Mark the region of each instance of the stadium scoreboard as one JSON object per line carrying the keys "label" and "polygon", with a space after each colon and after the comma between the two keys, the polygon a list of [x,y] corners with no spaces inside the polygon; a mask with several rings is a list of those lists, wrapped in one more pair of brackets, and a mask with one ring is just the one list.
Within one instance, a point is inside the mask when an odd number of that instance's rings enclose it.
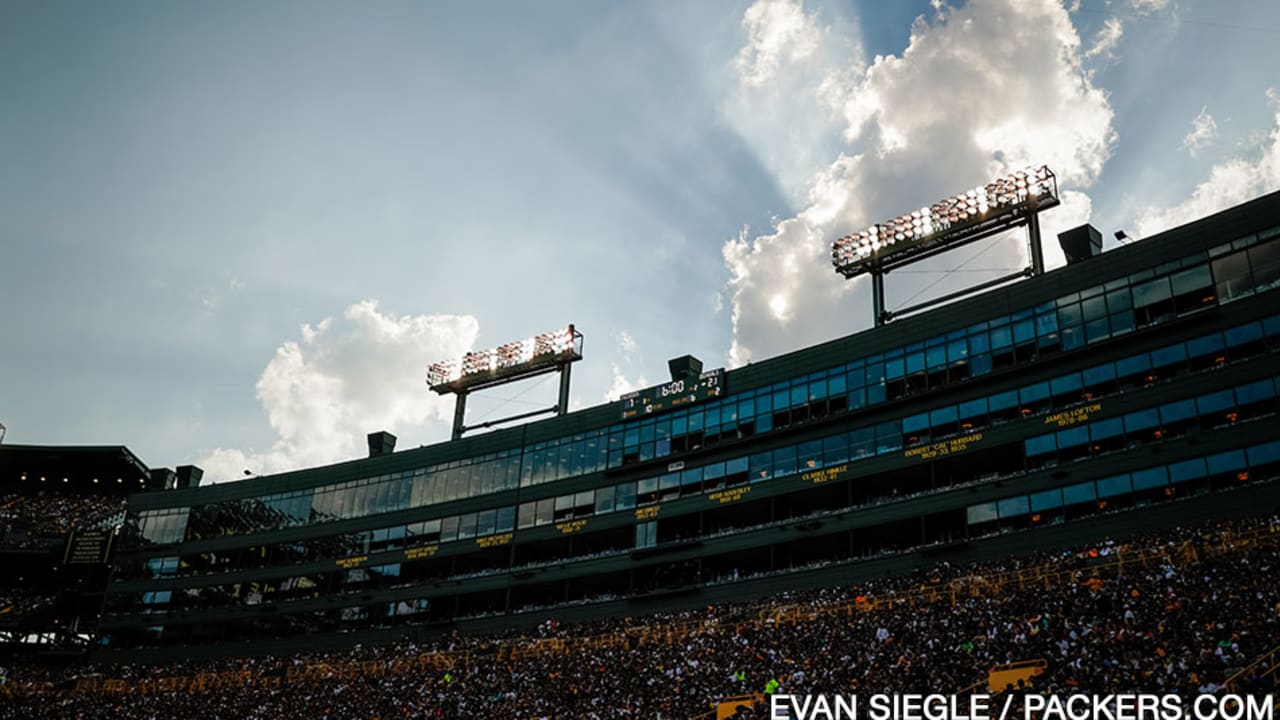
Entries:
{"label": "stadium scoreboard", "polygon": [[645,416],[700,402],[722,396],[724,389],[724,368],[719,368],[688,377],[623,395],[620,399],[623,403],[622,420]]}

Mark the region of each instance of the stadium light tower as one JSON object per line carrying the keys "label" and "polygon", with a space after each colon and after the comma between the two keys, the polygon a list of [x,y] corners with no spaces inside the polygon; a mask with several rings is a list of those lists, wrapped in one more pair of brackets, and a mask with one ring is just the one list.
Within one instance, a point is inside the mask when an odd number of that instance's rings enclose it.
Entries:
{"label": "stadium light tower", "polygon": [[[431,390],[441,395],[456,394],[452,439],[459,439],[468,430],[481,429],[504,423],[548,413],[564,414],[568,408],[571,363],[581,360],[583,337],[571,323],[566,329],[541,334],[527,339],[506,344],[495,349],[467,353],[462,358],[434,363],[428,367],[428,384]],[[555,406],[486,422],[470,427],[464,424],[466,400],[469,393],[530,378],[551,372],[560,372],[558,402]]]}
{"label": "stadium light tower", "polygon": [[[832,260],[836,271],[848,280],[865,273],[871,274],[875,325],[880,326],[896,317],[949,301],[1020,277],[1037,275],[1045,272],[1037,213],[1060,204],[1055,176],[1046,165],[1012,172],[987,184],[835,240],[832,246]],[[1029,266],[1022,270],[925,302],[891,312],[884,308],[884,277],[892,270],[1020,226],[1027,226]]]}

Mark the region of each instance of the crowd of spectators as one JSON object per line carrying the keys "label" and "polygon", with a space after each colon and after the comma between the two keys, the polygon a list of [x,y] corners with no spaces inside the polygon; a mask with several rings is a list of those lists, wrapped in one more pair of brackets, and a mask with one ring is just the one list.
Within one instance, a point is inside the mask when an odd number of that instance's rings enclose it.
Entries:
{"label": "crowd of spectators", "polygon": [[11,494],[0,497],[0,530],[8,544],[19,544],[26,539],[54,537],[63,537],[74,528],[88,526],[109,518],[124,509],[124,497],[96,494],[66,493],[51,491],[43,491],[32,494]]}
{"label": "crowd of spectators", "polygon": [[[944,564],[912,574],[853,586],[781,594],[753,602],[589,623],[546,622],[523,638],[450,636],[432,644],[365,647],[330,655],[204,661],[153,666],[83,666],[55,671],[11,667],[9,681],[41,681],[46,693],[0,698],[0,718],[296,718],[691,718],[727,696],[771,690],[788,693],[958,692],[982,682],[994,665],[1044,658],[1047,670],[1035,679],[1035,691],[1102,693],[1121,691],[1173,693],[1218,692],[1225,681],[1280,641],[1280,515],[1138,536],[1121,543],[1110,541],[1029,557],[962,567]],[[127,688],[154,678],[214,671],[247,671],[251,677],[284,676],[290,667],[410,658],[434,651],[453,653],[449,663],[412,672],[307,674],[283,683],[130,693]],[[125,680],[123,692],[68,692],[75,678],[104,676]],[[536,640],[566,640],[570,652],[503,653],[499,649]],[[870,601],[925,589],[941,590],[934,601],[897,604]],[[1031,581],[994,584],[994,579],[1020,570]],[[593,637],[626,637],[623,643],[583,643]],[[1122,564],[1117,558],[1147,557],[1147,562]],[[1253,679],[1254,689],[1266,689],[1265,680]]]}

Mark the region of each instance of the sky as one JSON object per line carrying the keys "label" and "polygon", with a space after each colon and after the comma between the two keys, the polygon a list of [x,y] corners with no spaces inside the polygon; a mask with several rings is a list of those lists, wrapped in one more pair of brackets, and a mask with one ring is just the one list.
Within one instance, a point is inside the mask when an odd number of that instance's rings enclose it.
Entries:
{"label": "sky", "polygon": [[[585,359],[574,367],[572,407],[588,407],[667,378],[666,359],[689,353],[711,367],[737,367],[870,326],[867,280],[844,281],[830,268],[830,240],[1027,165],[1047,164],[1057,173],[1063,204],[1042,216],[1049,267],[1063,264],[1055,233],[1083,223],[1140,238],[1280,188],[1280,5],[1266,0],[1074,0],[599,2],[15,2],[0,0],[0,418],[8,444],[126,444],[152,467],[198,463],[215,482],[361,457],[366,432],[390,430],[405,448],[447,440],[453,405],[425,387],[426,364],[574,323],[585,335]],[[899,307],[1026,266],[1018,238],[1007,236],[960,249],[889,279],[889,307]],[[469,404],[468,423],[552,405],[554,381],[531,381],[478,394]]]}

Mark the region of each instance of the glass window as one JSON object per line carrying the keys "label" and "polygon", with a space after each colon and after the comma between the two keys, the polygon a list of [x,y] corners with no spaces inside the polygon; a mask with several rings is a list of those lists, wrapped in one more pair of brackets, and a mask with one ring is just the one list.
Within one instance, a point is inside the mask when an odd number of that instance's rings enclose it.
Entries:
{"label": "glass window", "polygon": [[1108,293],[1106,297],[1108,313],[1114,314],[1132,309],[1132,299],[1128,287]]}
{"label": "glass window", "polygon": [[1019,394],[1022,406],[1029,405],[1049,398],[1049,386],[1047,382],[1042,382],[1022,388]]}
{"label": "glass window", "polygon": [[1058,322],[1060,327],[1068,327],[1080,325],[1083,321],[1080,305],[1076,303],[1072,303],[1058,308]]}
{"label": "glass window", "polygon": [[1071,505],[1093,501],[1096,497],[1095,485],[1092,481],[1078,484],[1065,487],[1062,489],[1064,505]]}
{"label": "glass window", "polygon": [[996,501],[977,505],[970,506],[967,510],[968,523],[972,525],[990,521],[998,519],[998,509]]}
{"label": "glass window", "polygon": [[1145,373],[1150,370],[1150,357],[1146,354],[1142,354],[1122,359],[1116,362],[1116,372],[1118,377],[1127,377]]}
{"label": "glass window", "polygon": [[1013,342],[1011,329],[1008,325],[991,329],[990,337],[992,350],[996,350],[1010,346]]}
{"label": "glass window", "polygon": [[1053,509],[1062,506],[1062,490],[1058,488],[1033,494],[1029,498],[1031,512],[1037,512]]}
{"label": "glass window", "polygon": [[458,538],[459,520],[458,516],[454,516],[441,519],[440,536],[440,541],[444,542],[453,541]]}
{"label": "glass window", "polygon": [[1235,391],[1238,404],[1243,406],[1271,399],[1275,396],[1275,390],[1273,381],[1269,379],[1251,383],[1237,387]]}
{"label": "glass window", "polygon": [[1132,489],[1129,475],[1125,474],[1097,480],[1098,498],[1111,497],[1129,493]]}
{"label": "glass window", "polygon": [[1159,417],[1157,409],[1151,408],[1130,413],[1124,416],[1124,423],[1126,432],[1131,433],[1153,428],[1159,426]]}
{"label": "glass window", "polygon": [[1056,443],[1055,434],[1050,433],[1048,434],[1030,438],[1025,441],[1025,451],[1027,457],[1035,457],[1056,452]]}
{"label": "glass window", "polygon": [[475,534],[478,536],[484,536],[492,534],[496,531],[496,523],[497,513],[496,508],[479,512],[476,516],[476,525]]}
{"label": "glass window", "polygon": [[1189,354],[1192,358],[1210,355],[1220,352],[1224,346],[1222,333],[1215,333],[1210,335],[1192,339],[1186,343]]}
{"label": "glass window", "polygon": [[1092,440],[1097,441],[1117,436],[1122,435],[1124,431],[1124,424],[1122,418],[1113,418],[1094,422],[1088,426]]}
{"label": "glass window", "polygon": [[823,439],[823,461],[825,465],[830,466],[845,462],[849,459],[848,437],[844,434]]}
{"label": "glass window", "polygon": [[1059,431],[1057,434],[1057,444],[1060,449],[1065,449],[1089,444],[1089,427],[1082,425]]}
{"label": "glass window", "polygon": [[1108,313],[1105,298],[1100,295],[1082,302],[1082,315],[1085,322],[1093,321],[1106,317]]}
{"label": "glass window", "polygon": [[1199,396],[1196,400],[1199,415],[1204,416],[1213,415],[1235,407],[1235,401],[1233,392],[1229,389],[1214,392]]}
{"label": "glass window", "polygon": [[772,452],[765,452],[750,456],[749,461],[749,474],[752,482],[766,480],[773,476],[773,467]]}
{"label": "glass window", "polygon": [[615,510],[621,510],[633,509],[636,505],[636,484],[632,482],[620,484],[615,487]]}
{"label": "glass window", "polygon": [[1239,326],[1229,329],[1225,332],[1226,344],[1233,348],[1237,347],[1260,340],[1263,336],[1261,325],[1255,322]]}
{"label": "glass window", "polygon": [[1081,388],[1081,376],[1078,372],[1069,375],[1053,379],[1050,384],[1053,397],[1058,397],[1079,392]]}
{"label": "glass window", "polygon": [[1273,441],[1248,448],[1247,453],[1249,465],[1254,468],[1258,468],[1275,463],[1280,462],[1280,441]]}
{"label": "glass window", "polygon": [[1205,264],[1189,268],[1173,274],[1170,278],[1171,282],[1173,295],[1177,296],[1192,293],[1201,293],[1212,284],[1209,265]]}
{"label": "glass window", "polygon": [[469,513],[458,517],[458,539],[464,539],[476,536],[477,521],[477,517],[475,513]]}
{"label": "glass window", "polygon": [[1114,364],[1108,363],[1107,364],[1093,367],[1083,371],[1083,383],[1085,387],[1092,387],[1109,382],[1115,379],[1116,375],[1116,370]]}
{"label": "glass window", "polygon": [[998,511],[999,517],[1004,519],[1016,517],[1030,513],[1028,496],[1018,496],[1016,497],[1003,499],[998,502]]}
{"label": "glass window", "polygon": [[989,397],[989,404],[991,412],[1012,408],[1018,405],[1018,391],[1006,391],[1008,392],[998,393]]}
{"label": "glass window", "polygon": [[1133,286],[1133,303],[1136,308],[1140,308],[1152,305],[1170,299],[1172,295],[1168,277],[1164,277]]}
{"label": "glass window", "polygon": [[959,417],[962,421],[985,417],[987,410],[987,401],[986,397],[964,402],[959,405]]}
{"label": "glass window", "polygon": [[1214,259],[1212,263],[1212,272],[1216,285],[1217,294],[1221,302],[1228,302],[1235,298],[1252,292],[1254,286],[1246,252],[1242,251]]}
{"label": "glass window", "polygon": [[536,525],[544,525],[552,523],[555,517],[555,498],[547,498],[538,501],[536,511]]}
{"label": "glass window", "polygon": [[1180,343],[1174,345],[1159,349],[1152,352],[1151,356],[1152,366],[1156,368],[1161,368],[1181,363],[1186,360],[1186,349],[1184,345]]}
{"label": "glass window", "polygon": [[1166,468],[1162,466],[1133,472],[1132,479],[1133,489],[1137,491],[1165,486],[1168,482]]}
{"label": "glass window", "polygon": [[614,502],[615,488],[612,486],[598,488],[595,492],[594,502],[595,508],[594,512],[597,514],[612,512],[614,508]]}
{"label": "glass window", "polygon": [[1206,461],[1209,473],[1213,474],[1228,473],[1243,469],[1246,465],[1244,452],[1241,450],[1235,450],[1214,455],[1207,458]]}
{"label": "glass window", "polygon": [[929,413],[920,413],[920,414],[909,416],[902,420],[902,430],[904,434],[911,435],[917,434],[929,427]]}
{"label": "glass window", "polygon": [[1171,482],[1176,483],[1203,478],[1206,474],[1204,458],[1196,458],[1191,460],[1175,463],[1169,466],[1168,470]]}
{"label": "glass window", "polygon": [[1195,417],[1196,413],[1195,401],[1191,399],[1165,404],[1160,409],[1160,416],[1162,424],[1166,426]]}
{"label": "glass window", "polygon": [[1274,241],[1252,247],[1248,251],[1255,289],[1260,291],[1275,287],[1280,280],[1280,242]]}

